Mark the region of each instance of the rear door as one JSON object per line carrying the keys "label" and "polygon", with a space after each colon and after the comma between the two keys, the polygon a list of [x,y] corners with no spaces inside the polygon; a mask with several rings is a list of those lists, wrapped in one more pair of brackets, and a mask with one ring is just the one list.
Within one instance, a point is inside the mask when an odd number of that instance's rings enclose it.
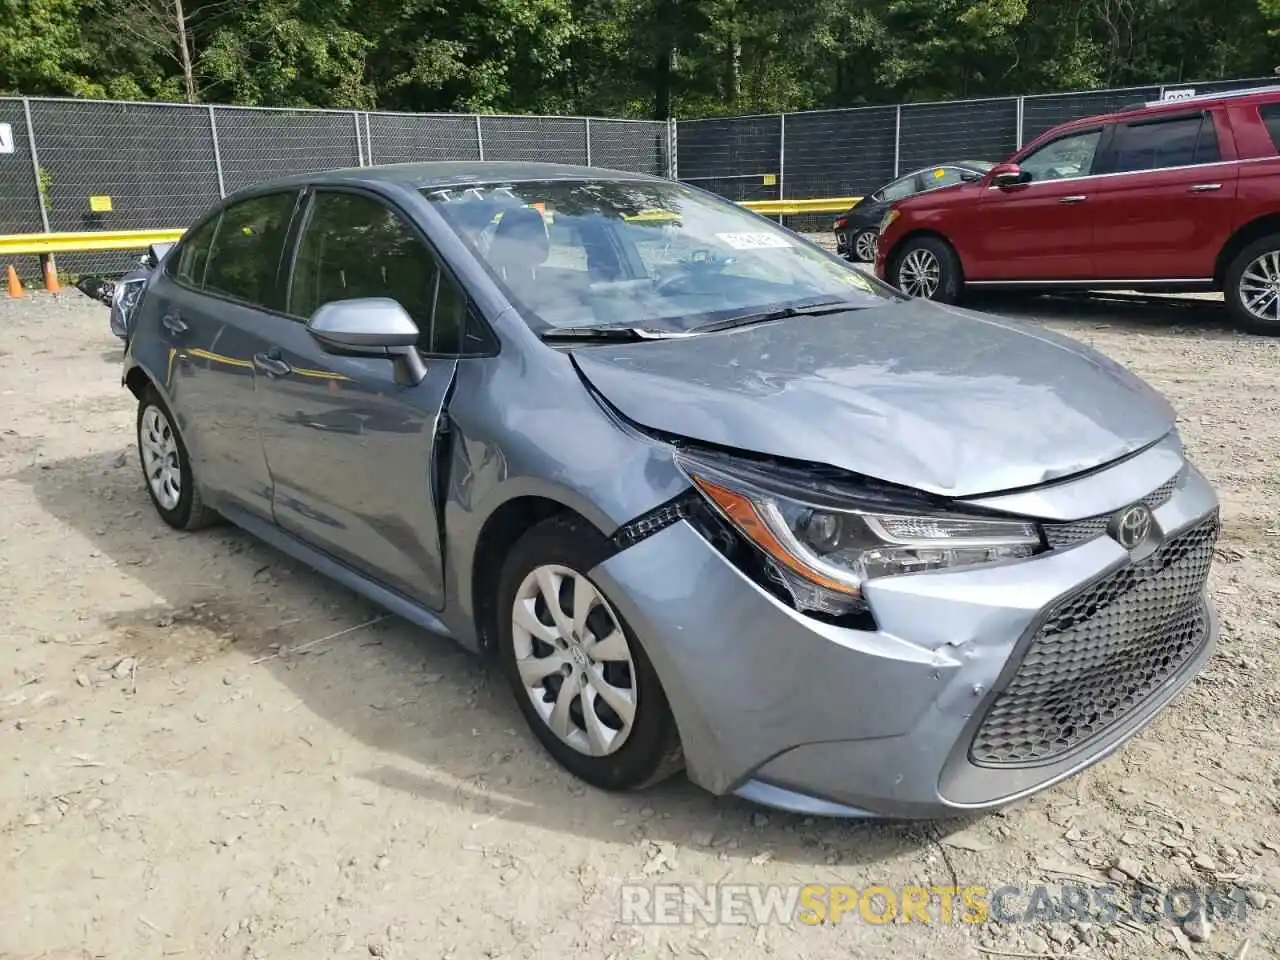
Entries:
{"label": "rear door", "polygon": [[1005,188],[989,187],[971,208],[966,207],[959,227],[966,235],[956,243],[965,253],[966,279],[973,281],[1002,281],[1069,280],[1089,277],[1093,267],[1092,249],[1095,217],[1090,195],[1096,183],[1095,167],[1108,127],[1076,128],[1039,146],[1017,160],[1027,182]]}
{"label": "rear door", "polygon": [[1092,275],[1106,280],[1204,280],[1213,278],[1216,259],[1234,226],[1239,168],[1232,153],[1225,158],[1220,143],[1233,150],[1222,112],[1212,108],[1119,123],[1099,168],[1104,175],[1089,190],[1096,221]]}
{"label": "rear door", "polygon": [[[442,268],[431,247],[404,215],[379,196],[358,191],[320,188],[312,195],[294,254],[287,303],[287,317],[273,322],[268,352],[271,369],[259,380],[259,418],[274,488],[274,518],[280,527],[398,592],[434,609],[442,604],[443,586],[433,454],[461,343],[466,307],[461,287]],[[412,388],[396,384],[391,360],[344,357],[324,353],[308,332],[304,321],[326,302],[363,297],[388,297],[399,302],[418,324],[427,377]]]}
{"label": "rear door", "polygon": [[191,233],[175,256],[166,257],[166,269],[147,297],[157,297],[162,336],[167,347],[166,387],[195,468],[213,504],[229,501],[265,519],[271,516],[271,481],[258,432],[253,357],[265,348],[264,327],[282,299],[278,276],[285,240],[299,193],[295,190],[263,194],[235,203]]}

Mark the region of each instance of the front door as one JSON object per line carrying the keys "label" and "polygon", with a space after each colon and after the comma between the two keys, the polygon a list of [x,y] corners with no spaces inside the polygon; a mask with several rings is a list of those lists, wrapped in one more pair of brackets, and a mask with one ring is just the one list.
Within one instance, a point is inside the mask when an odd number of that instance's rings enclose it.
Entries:
{"label": "front door", "polygon": [[[286,318],[276,319],[259,389],[259,421],[274,488],[274,518],[279,527],[425,606],[439,608],[443,598],[443,579],[433,460],[434,447],[455,368],[464,304],[459,289],[441,270],[431,250],[404,218],[381,199],[365,193],[321,190],[313,195],[299,238],[289,290]],[[413,387],[397,385],[390,360],[340,357],[325,353],[307,331],[305,322],[320,306],[332,301],[376,296],[392,298],[401,304],[420,326],[427,376]]]}
{"label": "front door", "polygon": [[229,501],[265,519],[271,517],[271,481],[258,430],[254,356],[266,348],[263,325],[270,320],[270,311],[279,305],[278,267],[298,195],[297,190],[256,196],[232,205],[191,233],[175,256],[166,258],[166,269],[147,296],[156,298],[162,336],[168,349],[164,383],[180,429],[211,505]]}
{"label": "front door", "polygon": [[972,222],[965,225],[973,240],[968,246],[978,253],[966,260],[966,279],[974,281],[1020,281],[1081,279],[1090,277],[1095,218],[1090,193],[1097,181],[1091,176],[1104,127],[1073,131],[1043,145],[1017,161],[1026,181],[1007,188],[990,187],[972,212]]}
{"label": "front door", "polygon": [[1217,258],[1234,228],[1239,165],[1222,162],[1215,116],[1221,111],[1197,111],[1118,125],[1100,169],[1110,175],[1100,178],[1091,193],[1099,224],[1094,243],[1094,275],[1099,279],[1167,279],[1200,280],[1213,278]]}

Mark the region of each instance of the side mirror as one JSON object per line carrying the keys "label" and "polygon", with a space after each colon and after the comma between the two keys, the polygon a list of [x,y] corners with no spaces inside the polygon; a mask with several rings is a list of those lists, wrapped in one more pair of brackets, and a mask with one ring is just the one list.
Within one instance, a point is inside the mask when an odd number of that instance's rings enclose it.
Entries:
{"label": "side mirror", "polygon": [[960,178],[962,182],[975,182],[982,179],[982,174],[976,171],[967,169],[962,169],[960,172]]}
{"label": "side mirror", "polygon": [[1003,163],[993,167],[990,174],[992,186],[1002,189],[1006,189],[1026,183],[1030,178],[1020,170],[1017,164],[1011,163]]}
{"label": "side mirror", "polygon": [[425,378],[426,368],[417,349],[420,332],[415,322],[397,301],[387,298],[362,298],[329,302],[317,309],[307,324],[308,331],[326,353],[342,356],[369,357],[385,357],[394,360],[396,382],[405,386],[415,386]]}

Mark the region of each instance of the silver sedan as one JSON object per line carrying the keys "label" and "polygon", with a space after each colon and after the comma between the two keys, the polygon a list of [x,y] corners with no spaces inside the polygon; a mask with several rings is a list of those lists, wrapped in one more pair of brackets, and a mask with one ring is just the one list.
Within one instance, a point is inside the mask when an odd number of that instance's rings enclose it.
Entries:
{"label": "silver sedan", "polygon": [[193,227],[147,279],[133,310],[122,380],[137,398],[142,478],[161,519],[182,530],[226,519],[421,626],[498,660],[534,736],[568,771],[603,789],[645,788],[683,769],[702,787],[787,809],[827,815],[933,817],[1002,806],[1082,770],[1135,734],[1190,681],[1213,649],[1216,622],[1204,589],[1219,521],[1216,495],[1183,452],[1168,402],[1103,355],[1040,328],[904,297],[780,226],[693,187],[619,171],[519,163],[439,163],[337,171],[265,184],[228,198]]}

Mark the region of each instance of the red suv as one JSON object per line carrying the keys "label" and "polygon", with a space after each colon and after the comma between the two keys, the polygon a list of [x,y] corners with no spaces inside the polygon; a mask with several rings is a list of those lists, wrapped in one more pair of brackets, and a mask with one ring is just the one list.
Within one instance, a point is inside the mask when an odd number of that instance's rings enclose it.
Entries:
{"label": "red suv", "polygon": [[881,222],[875,273],[908,294],[953,303],[968,286],[1040,289],[1139,289],[1157,291],[1219,290],[1243,327],[1261,334],[1280,334],[1280,86],[1156,102],[1113,114],[1070,122],[1048,131],[977,181],[918,195],[895,204]]}

